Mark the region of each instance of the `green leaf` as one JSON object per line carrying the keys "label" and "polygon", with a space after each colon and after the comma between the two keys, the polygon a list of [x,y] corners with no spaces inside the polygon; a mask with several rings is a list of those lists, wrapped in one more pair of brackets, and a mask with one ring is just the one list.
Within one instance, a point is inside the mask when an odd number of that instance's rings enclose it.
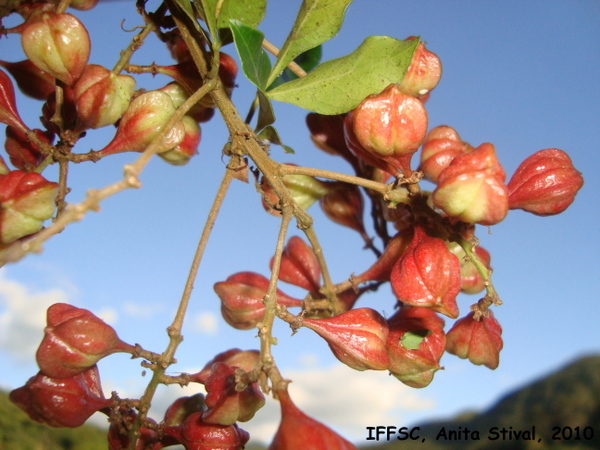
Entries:
{"label": "green leaf", "polygon": [[173,0],[188,16],[194,23],[196,23],[196,19],[194,11],[191,3],[190,0]]}
{"label": "green leaf", "polygon": [[261,46],[265,35],[260,31],[236,20],[231,20],[230,24],[236,48],[240,57],[243,71],[247,78],[261,90],[266,89],[266,81],[271,68],[271,63],[266,53]]}
{"label": "green leaf", "polygon": [[273,144],[280,145],[284,149],[285,153],[293,154],[296,152],[292,148],[288,146],[283,144],[277,131],[273,126],[269,125],[264,128],[258,135],[259,138],[267,141]]}
{"label": "green leaf", "polygon": [[401,82],[409,66],[414,52],[420,41],[419,39],[402,41],[385,36],[373,36],[368,38],[353,52],[346,56],[325,62],[304,77],[281,85],[267,92],[268,97],[274,100],[290,103],[321,114],[330,115],[341,114],[353,109],[367,96],[381,91],[390,84]]}
{"label": "green leaf", "polygon": [[405,332],[401,339],[401,343],[403,347],[410,350],[414,350],[418,349],[422,342],[432,331],[427,329],[419,329]]}
{"label": "green leaf", "polygon": [[269,84],[275,80],[289,63],[300,54],[325,42],[337,34],[344,20],[345,11],[352,0],[304,0],[293,26],[279,54],[269,78]]}
{"label": "green leaf", "polygon": [[198,10],[203,12],[203,18],[207,24],[213,38],[218,35],[217,29],[222,28],[228,28],[231,20],[237,20],[249,26],[254,27],[258,26],[265,16],[267,0],[194,0],[196,4],[200,3]]}
{"label": "green leaf", "polygon": [[257,122],[256,129],[257,133],[275,122],[275,117],[271,102],[262,91],[257,91],[257,94],[259,102],[259,112]]}

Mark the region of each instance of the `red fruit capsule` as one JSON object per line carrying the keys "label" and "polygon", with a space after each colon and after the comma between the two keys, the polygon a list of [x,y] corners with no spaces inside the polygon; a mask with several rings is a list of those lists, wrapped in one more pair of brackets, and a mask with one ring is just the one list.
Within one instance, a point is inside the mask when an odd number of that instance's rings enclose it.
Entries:
{"label": "red fruit capsule", "polygon": [[460,291],[461,284],[460,271],[460,263],[457,257],[449,251],[444,241],[438,238],[428,236],[420,226],[416,226],[413,238],[409,246],[396,263],[392,269],[390,277],[392,288],[397,298],[406,305],[426,307],[452,318],[456,318],[459,314],[456,298]]}
{"label": "red fruit capsule", "polygon": [[465,359],[469,359],[474,365],[484,365],[491,369],[496,369],[499,364],[499,353],[503,347],[503,342],[501,337],[502,329],[500,325],[490,310],[487,310],[487,314],[483,315],[479,320],[474,320],[474,312],[469,313],[467,316],[457,321],[452,328],[447,334],[446,351],[459,357]]}
{"label": "red fruit capsule", "polygon": [[40,372],[35,376],[29,379],[25,385],[12,391],[9,396],[10,400],[29,415],[32,420],[54,427],[78,427],[84,424],[90,416],[99,410],[110,406],[113,401],[105,398],[101,387],[98,369],[95,365],[79,374],[68,378],[57,379],[47,376]]}
{"label": "red fruit capsule", "polygon": [[354,450],[357,448],[351,443],[320,422],[307,415],[298,408],[293,402],[287,390],[277,390],[276,395],[279,400],[281,409],[281,420],[277,431],[268,449],[275,450],[312,449],[343,450]]}
{"label": "red fruit capsule", "polygon": [[578,191],[583,185],[583,179],[580,172],[575,169],[569,156],[562,150],[551,148],[549,149],[541,150],[526,158],[517,169],[508,184],[508,199],[510,209],[521,209],[542,216],[554,215],[563,212],[573,201]]}
{"label": "red fruit capsule", "polygon": [[11,79],[4,71],[0,70],[0,122],[13,127],[22,132],[27,131],[27,127],[22,120],[18,112],[16,105],[16,101],[14,88]]}
{"label": "red fruit capsule", "polygon": [[[312,293],[318,293],[320,288],[320,282],[321,272],[318,260],[312,248],[305,243],[299,236],[292,236],[288,241],[284,249],[281,260],[279,275],[280,280],[300,287],[305,289]],[[272,270],[273,259],[270,260],[270,267]]]}
{"label": "red fruit capsule", "polygon": [[[417,97],[423,97],[436,87],[441,77],[442,70],[440,58],[434,53],[426,49],[424,43],[420,41],[414,53],[409,67],[399,87],[404,93]],[[405,40],[415,39],[415,37],[411,36]]]}
{"label": "red fruit capsule", "polygon": [[184,446],[186,450],[236,450],[243,449],[250,436],[246,431],[240,428],[235,424],[226,426],[222,425],[208,424],[203,421],[201,412],[197,412],[189,415],[180,426],[168,426],[164,428],[165,435],[175,438],[178,442]]}
{"label": "red fruit capsule", "polygon": [[432,195],[433,203],[447,214],[461,221],[468,223],[476,223],[484,225],[495,225],[504,219],[508,211],[508,190],[504,183],[505,179],[505,173],[497,158],[494,146],[489,143],[484,143],[471,151],[456,156],[444,170],[438,175],[437,186]]}
{"label": "red fruit capsule", "polygon": [[441,369],[439,362],[445,350],[446,338],[443,331],[444,321],[433,311],[427,308],[406,306],[402,306],[388,321],[389,333],[387,343],[387,348],[390,360],[389,372],[406,385],[416,388],[421,388],[430,384],[436,371]]}
{"label": "red fruit capsule", "polygon": [[387,163],[406,176],[410,174],[410,159],[421,144],[426,135],[428,120],[426,111],[421,101],[414,97],[404,94],[397,85],[391,84],[379,94],[369,96],[355,109],[348,114],[345,119],[347,143],[352,151],[353,136],[360,146],[375,159],[382,159]]}
{"label": "red fruit capsule", "polygon": [[343,363],[356,370],[384,370],[388,368],[389,360],[386,349],[386,342],[388,334],[388,328],[384,318],[376,311],[370,308],[357,308],[333,317],[316,319],[304,318],[302,325],[314,331],[326,340],[334,355]]}
{"label": "red fruit capsule", "polygon": [[86,370],[104,357],[117,352],[124,352],[135,353],[135,347],[121,341],[114,329],[88,310],[61,303],[57,303],[48,308],[47,315],[47,326],[44,330],[45,334],[36,354],[36,359],[41,370],[44,374],[54,378],[62,378],[71,377]]}

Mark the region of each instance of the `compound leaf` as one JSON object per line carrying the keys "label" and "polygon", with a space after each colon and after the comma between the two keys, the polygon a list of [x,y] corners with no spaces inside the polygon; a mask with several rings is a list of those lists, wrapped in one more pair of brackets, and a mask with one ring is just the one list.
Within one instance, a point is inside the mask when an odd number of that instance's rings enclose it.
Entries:
{"label": "compound leaf", "polygon": [[366,96],[380,92],[390,84],[401,82],[409,66],[414,52],[420,40],[416,39],[404,41],[385,36],[373,36],[368,38],[352,53],[340,58],[324,62],[304,77],[288,82],[268,91],[267,95],[273,100],[290,103],[321,114],[332,115],[344,113],[356,107]]}

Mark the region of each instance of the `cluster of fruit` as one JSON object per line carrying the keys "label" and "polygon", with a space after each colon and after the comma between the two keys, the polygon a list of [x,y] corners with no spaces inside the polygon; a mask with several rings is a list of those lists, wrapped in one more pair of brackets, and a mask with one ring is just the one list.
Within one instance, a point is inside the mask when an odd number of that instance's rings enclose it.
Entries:
{"label": "cluster of fruit", "polygon": [[[566,153],[558,149],[540,150],[524,160],[508,182],[492,143],[471,146],[450,126],[429,127],[425,103],[441,77],[441,61],[419,41],[403,79],[364,99],[357,107],[341,115],[309,114],[306,122],[316,147],[344,158],[354,170],[355,176],[330,176],[303,172],[291,165],[279,165],[282,181],[296,205],[305,210],[317,202],[330,220],[359,232],[378,259],[364,272],[335,285],[328,278],[318,247],[295,236],[288,240],[282,254],[271,260],[271,270],[283,281],[308,291],[304,299],[294,298],[276,289],[274,307],[267,300],[273,282],[255,272],[239,272],[214,285],[225,321],[236,329],[259,329],[262,336],[267,314],[275,314],[295,330],[305,326],[322,337],[339,361],[356,370],[386,370],[408,386],[425,387],[431,382],[445,351],[492,369],[497,368],[502,347],[501,328],[489,307],[502,303],[491,282],[490,254],[477,244],[474,227],[498,224],[514,208],[545,216],[562,213],[573,201],[584,181]],[[19,116],[12,79],[0,69],[0,122],[6,125],[5,149],[14,170],[0,158],[0,257],[14,243],[32,238],[57,211],[60,216],[68,190],[65,169],[57,183],[48,181],[40,174],[48,165],[97,160],[121,152],[143,152],[163,136],[154,153],[169,163],[182,166],[197,152],[201,137],[200,124],[212,119],[216,103],[208,92],[176,121],[179,106],[208,85],[171,17],[155,13],[146,28],[155,30],[177,63],[173,65],[132,66],[126,51],[113,70],[88,62],[92,42],[84,26],[75,16],[61,10],[68,2],[16,1],[15,12],[23,16],[23,23],[4,32],[20,34],[26,61],[0,62],[24,94],[42,101],[42,129],[28,127]],[[160,448],[179,443],[189,449],[242,448],[250,437],[237,423],[249,421],[265,403],[264,393],[272,390],[281,405],[282,420],[270,448],[353,448],[352,444],[299,410],[290,399],[286,381],[277,376],[267,346],[258,351],[233,349],[217,355],[198,373],[171,377],[161,374],[159,383],[201,384],[207,392],[176,400],[159,423],[145,416],[151,401],[104,397],[96,362],[115,352],[127,352],[153,371],[174,362],[121,341],[114,330],[88,310],[57,303],[48,309],[46,333],[36,355],[40,372],[9,395],[34,420],[54,426],[78,427],[97,411],[107,414],[111,424],[108,434],[109,448]],[[373,308],[355,306],[363,294],[390,282],[396,312],[387,319]],[[74,144],[88,131],[114,125],[115,136],[103,149],[86,153],[73,153]],[[237,76],[237,63],[225,53],[215,51],[220,87],[230,96]],[[175,81],[152,91],[136,90],[136,79],[122,71],[133,73],[162,73]],[[264,208],[276,215],[282,214],[282,200],[264,176],[259,184]],[[458,293],[480,294],[484,295],[446,332],[444,316],[456,320],[460,315]],[[384,246],[381,252],[369,236],[364,223],[365,195],[370,199],[374,229]],[[85,10],[95,7],[97,0],[71,1],[71,6]],[[431,192],[420,189],[423,176],[436,186]],[[421,148],[419,167],[413,166],[413,156]],[[211,44],[203,41],[204,51],[210,56]],[[296,307],[302,310],[297,316],[287,310]]]}

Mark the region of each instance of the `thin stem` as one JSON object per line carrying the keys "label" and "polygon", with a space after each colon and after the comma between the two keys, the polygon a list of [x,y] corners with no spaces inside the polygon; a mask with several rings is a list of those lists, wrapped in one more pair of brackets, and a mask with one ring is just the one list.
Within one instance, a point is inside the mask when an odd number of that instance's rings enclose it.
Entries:
{"label": "thin stem", "polygon": [[[277,57],[278,57],[279,53],[279,49],[274,45],[266,39],[263,39],[262,47],[270,53]],[[293,62],[288,63],[288,68],[295,74],[299,77],[303,77],[307,75],[307,74],[297,63]]]}
{"label": "thin stem", "polygon": [[154,368],[153,375],[140,401],[139,413],[130,431],[130,449],[134,449],[137,441],[136,437],[143,422],[146,418],[153,397],[159,384],[164,380],[164,375],[166,370],[172,362],[177,348],[183,339],[181,332],[182,327],[202,258],[213,227],[219,211],[234,175],[234,171],[227,168],[216,195],[206,221],[194,256],[191,264],[188,276],[177,311],[172,323],[167,330],[169,337],[169,344]]}
{"label": "thin stem", "polygon": [[[285,244],[285,239],[293,213],[293,208],[287,204],[282,207],[282,218],[279,230],[267,293],[263,299],[266,309],[265,315],[261,323],[258,324],[258,329],[260,341],[260,347],[261,361],[258,370],[271,374],[275,366],[273,357],[271,351],[271,347],[274,343],[275,339],[272,334],[274,320],[277,313],[278,306],[277,301],[277,285],[282,257]],[[263,390],[268,393],[268,387],[263,379]],[[280,372],[276,371],[277,375]]]}

